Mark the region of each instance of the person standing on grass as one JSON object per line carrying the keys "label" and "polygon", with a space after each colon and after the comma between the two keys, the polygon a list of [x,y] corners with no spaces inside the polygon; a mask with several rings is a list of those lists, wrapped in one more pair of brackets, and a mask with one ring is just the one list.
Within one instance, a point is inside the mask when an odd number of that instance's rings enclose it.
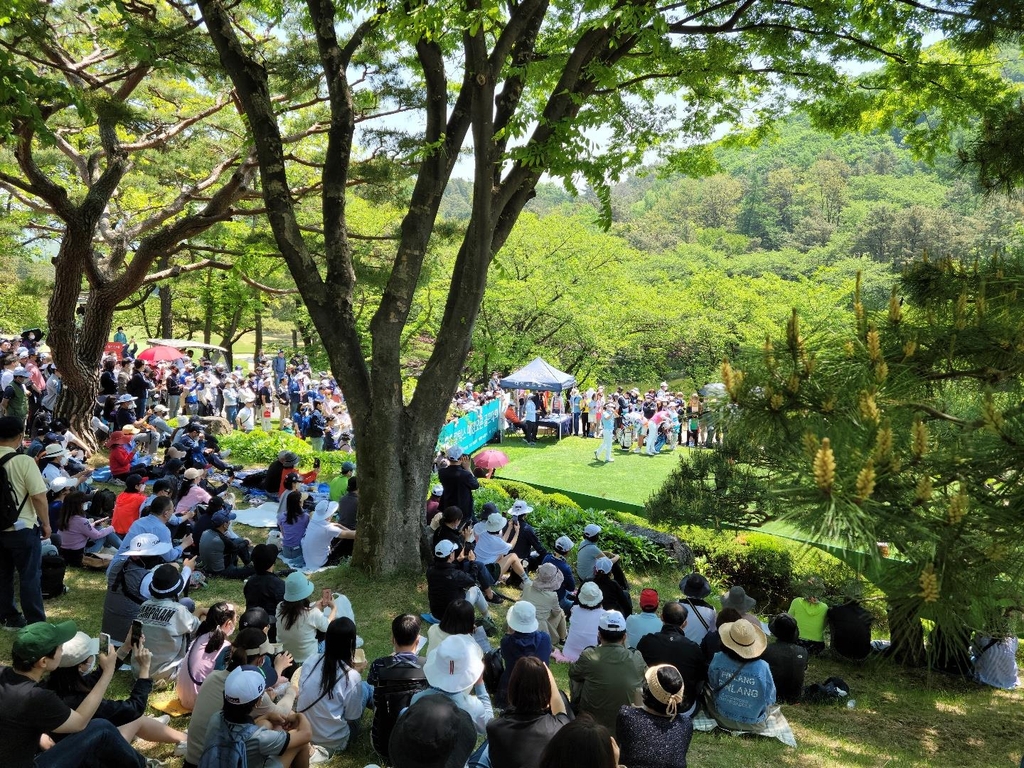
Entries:
{"label": "person standing on grass", "polygon": [[462,511],[463,519],[474,519],[473,491],[479,488],[479,482],[470,469],[470,458],[460,446],[455,445],[447,449],[446,455],[450,463],[438,471],[438,478],[443,488],[440,506],[442,510],[453,506],[457,507]]}
{"label": "person standing on grass", "polygon": [[[0,626],[14,630],[46,619],[41,587],[42,539],[49,538],[51,532],[46,495],[46,484],[35,461],[29,456],[16,454],[17,449],[21,447],[24,435],[24,421],[16,417],[0,416],[0,461],[11,487],[18,514],[12,524],[0,533]],[[14,598],[15,571],[18,577],[21,607],[20,612]]]}
{"label": "person standing on grass", "polygon": [[614,461],[612,453],[612,447],[615,430],[615,408],[612,400],[608,400],[605,404],[601,417],[602,442],[599,448],[595,452],[595,460],[600,460],[603,454],[605,463]]}

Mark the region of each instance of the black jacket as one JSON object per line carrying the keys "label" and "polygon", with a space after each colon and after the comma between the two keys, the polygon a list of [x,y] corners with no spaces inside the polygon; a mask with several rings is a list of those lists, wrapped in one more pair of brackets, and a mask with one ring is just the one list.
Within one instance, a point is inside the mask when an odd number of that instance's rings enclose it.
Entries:
{"label": "black jacket", "polygon": [[608,574],[598,573],[593,580],[601,590],[603,597],[602,605],[605,610],[617,610],[625,617],[629,617],[633,611],[631,599],[626,591]]}
{"label": "black jacket", "polygon": [[808,659],[808,650],[799,644],[777,641],[768,645],[761,658],[769,664],[777,693],[777,701],[788,704],[799,703],[803,691]]}
{"label": "black jacket", "polygon": [[441,511],[451,506],[457,506],[462,510],[464,517],[473,517],[474,511],[472,491],[479,488],[479,482],[470,471],[457,464],[453,464],[438,470],[438,478],[444,489],[441,498]]}
{"label": "black jacket", "polygon": [[670,625],[664,625],[659,632],[646,635],[637,643],[637,649],[649,667],[658,664],[669,664],[675,667],[684,680],[684,699],[679,708],[680,712],[688,710],[699,697],[707,677],[708,663],[700,647],[695,643],[687,638],[681,629]]}
{"label": "black jacket", "polygon": [[443,618],[445,611],[450,603],[457,599],[465,598],[465,591],[476,584],[474,578],[467,573],[458,569],[451,563],[444,561],[439,562],[435,559],[434,565],[427,569],[427,582],[428,602],[431,614],[439,621]]}

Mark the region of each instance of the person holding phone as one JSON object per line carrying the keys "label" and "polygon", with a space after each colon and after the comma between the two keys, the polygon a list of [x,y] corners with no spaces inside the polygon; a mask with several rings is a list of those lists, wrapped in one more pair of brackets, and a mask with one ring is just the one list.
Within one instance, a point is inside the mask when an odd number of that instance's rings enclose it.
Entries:
{"label": "person holding phone", "polygon": [[285,595],[276,612],[276,621],[278,637],[285,651],[291,653],[296,664],[302,664],[318,651],[317,633],[325,633],[329,625],[337,616],[337,607],[329,589],[324,589],[320,600],[313,604],[309,599],[315,590],[315,586],[303,573],[296,571],[289,575],[285,581]]}
{"label": "person holding phone", "polygon": [[84,554],[97,554],[106,546],[116,550],[120,548],[122,541],[115,531],[108,518],[102,518],[90,521],[85,514],[89,503],[87,495],[78,491],[73,491],[64,498],[58,523],[58,529],[61,533],[60,554],[68,565],[81,567]]}
{"label": "person holding phone", "polygon": [[[111,722],[94,717],[102,702],[118,662],[116,652],[97,655],[99,675],[94,685],[74,710],[54,692],[40,685],[46,675],[58,669],[63,656],[63,644],[76,637],[77,628],[73,620],[55,624],[40,621],[19,630],[11,651],[12,665],[0,671],[0,741],[4,746],[4,765],[10,768],[57,768],[61,766],[82,764],[82,755],[89,755],[96,764],[142,768],[155,768],[160,762],[148,760],[133,749]],[[47,734],[63,736],[56,744]],[[41,744],[49,748],[40,752]]]}
{"label": "person holding phone", "polygon": [[[134,640],[134,653],[140,664],[140,675],[125,700],[103,698],[93,717],[110,721],[117,727],[126,742],[130,743],[137,738],[150,742],[180,744],[186,740],[186,734],[145,713],[153,684],[149,674],[152,652],[144,645],[144,636],[140,634],[136,637],[129,637],[121,648],[131,647]],[[62,645],[63,653],[57,669],[52,671],[44,686],[55,692],[69,707],[77,708],[98,683],[103,671],[97,668],[97,660],[110,652],[109,636],[102,634],[96,639],[79,630],[73,638]],[[117,653],[119,661],[128,654],[123,650]]]}

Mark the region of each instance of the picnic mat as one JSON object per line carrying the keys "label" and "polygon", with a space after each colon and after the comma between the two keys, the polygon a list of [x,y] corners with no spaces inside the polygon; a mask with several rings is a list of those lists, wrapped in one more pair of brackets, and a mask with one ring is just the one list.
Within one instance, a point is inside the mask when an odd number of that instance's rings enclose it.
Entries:
{"label": "picnic mat", "polygon": [[157,697],[151,697],[149,701],[149,705],[158,710],[175,718],[190,715],[191,711],[185,708],[181,703],[176,696],[166,700],[161,700]]}
{"label": "picnic mat", "polygon": [[277,527],[277,516],[279,503],[275,501],[268,501],[258,506],[241,509],[234,509],[238,523],[252,527],[263,528],[273,528]]}
{"label": "picnic mat", "polygon": [[791,747],[797,747],[795,736],[786,718],[782,713],[781,708],[777,706],[769,707],[769,713],[764,728],[757,731],[739,731],[722,728],[718,724],[716,720],[709,716],[707,712],[703,710],[693,717],[693,726],[694,730],[709,732],[719,728],[728,733],[735,735],[746,733],[774,738]]}

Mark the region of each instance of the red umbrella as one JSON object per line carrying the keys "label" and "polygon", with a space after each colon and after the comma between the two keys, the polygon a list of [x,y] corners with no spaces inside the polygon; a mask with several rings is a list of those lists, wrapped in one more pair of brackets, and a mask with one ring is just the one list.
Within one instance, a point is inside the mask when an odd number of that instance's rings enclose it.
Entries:
{"label": "red umbrella", "polygon": [[498,450],[492,449],[488,449],[476,454],[473,458],[473,462],[476,467],[491,470],[505,466],[509,463],[509,459],[506,454]]}
{"label": "red umbrella", "polygon": [[184,355],[181,351],[172,347],[164,346],[155,346],[146,349],[137,355],[137,359],[153,362],[166,361],[174,361],[179,359]]}

